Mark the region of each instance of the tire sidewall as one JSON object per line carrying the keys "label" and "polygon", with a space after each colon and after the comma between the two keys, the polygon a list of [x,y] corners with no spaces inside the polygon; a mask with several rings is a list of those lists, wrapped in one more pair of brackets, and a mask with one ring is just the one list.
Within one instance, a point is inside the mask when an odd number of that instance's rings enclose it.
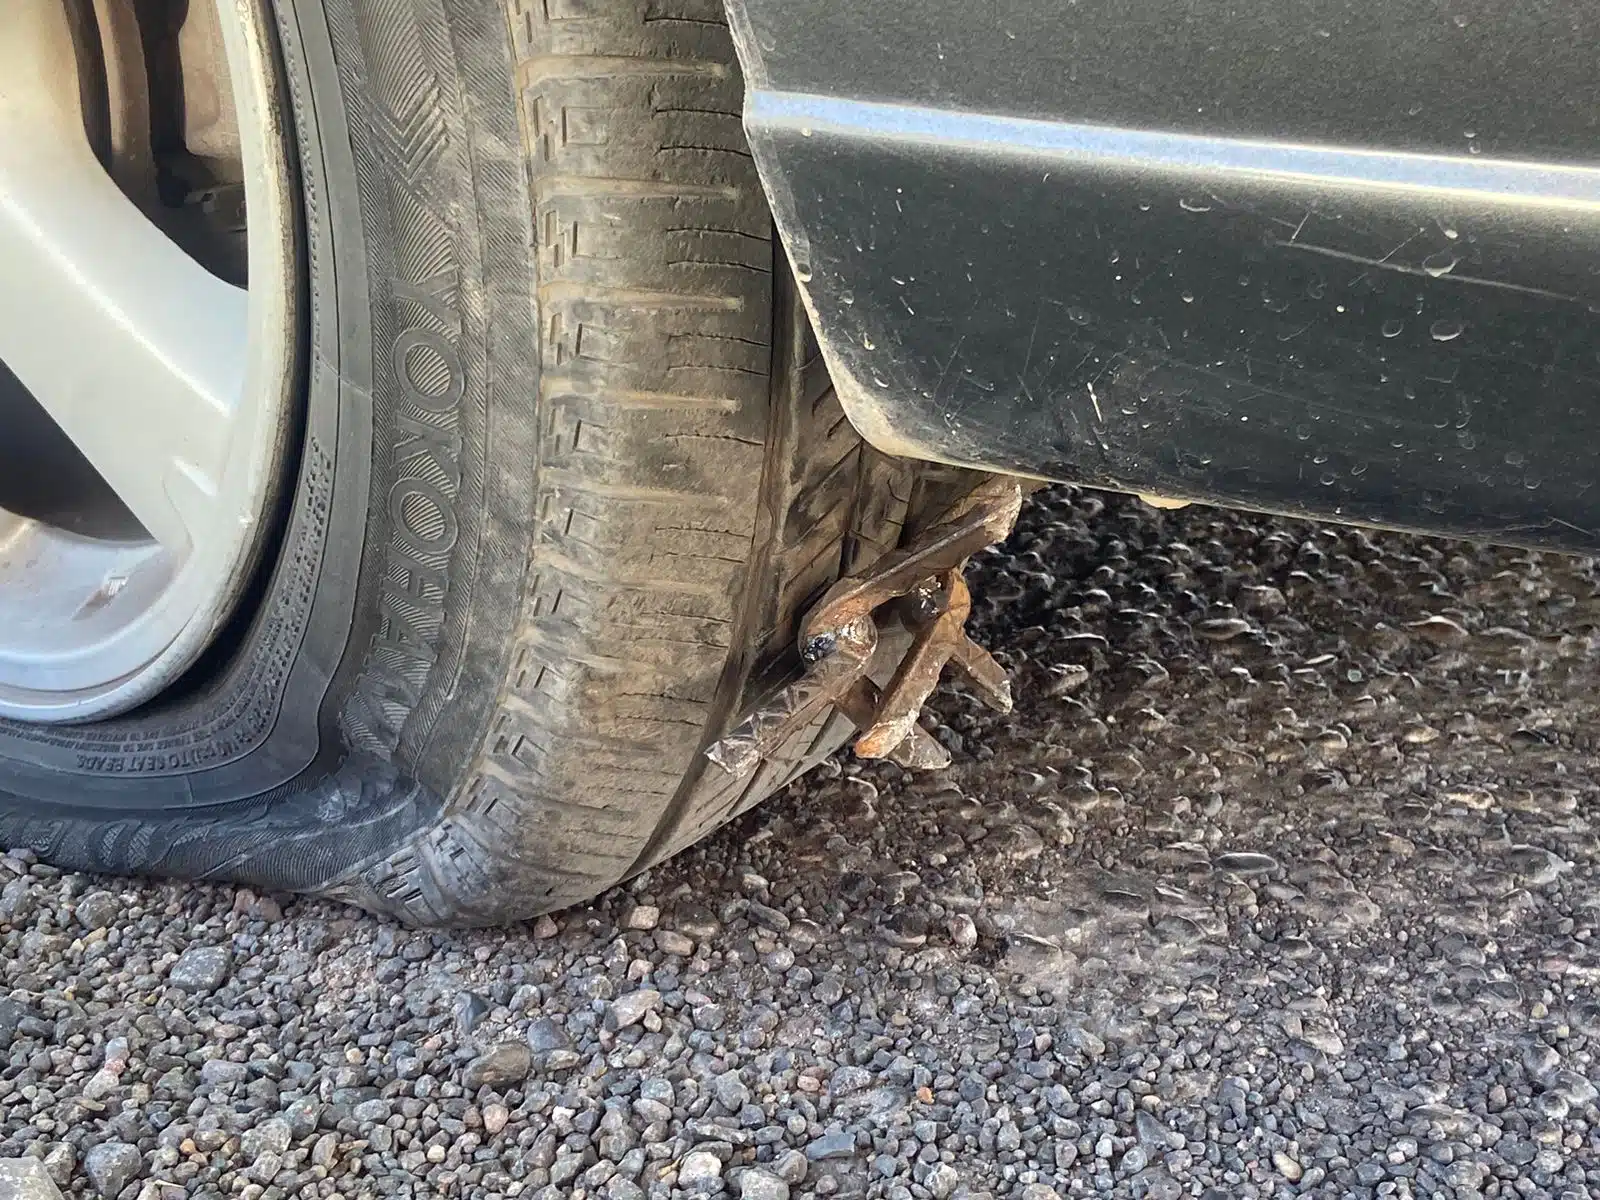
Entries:
{"label": "tire sidewall", "polygon": [[297,828],[339,844],[317,851],[317,878],[298,868],[281,885],[314,889],[352,872],[438,817],[452,781],[475,750],[504,668],[529,537],[537,363],[523,182],[504,14],[496,0],[275,0],[285,88],[291,98],[304,204],[303,251],[309,300],[303,359],[306,408],[292,502],[254,614],[233,633],[239,649],[184,701],[97,725],[54,728],[0,723],[0,840],[71,860],[73,845],[98,838],[97,864],[116,870],[201,874],[240,849],[238,837],[213,850],[173,833],[191,855],[175,859],[150,831],[190,820],[237,823],[245,840]]}

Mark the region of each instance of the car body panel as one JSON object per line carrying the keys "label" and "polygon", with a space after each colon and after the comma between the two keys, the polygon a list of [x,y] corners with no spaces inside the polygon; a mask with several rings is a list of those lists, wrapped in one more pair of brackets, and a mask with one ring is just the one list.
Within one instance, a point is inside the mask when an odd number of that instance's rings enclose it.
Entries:
{"label": "car body panel", "polygon": [[1600,10],[1555,2],[1499,13],[1482,4],[1242,5],[1196,0],[1185,6],[1005,0],[981,8],[935,0],[841,10],[809,0],[734,0],[735,27],[750,87],[746,123],[781,229],[846,408],[865,436],[894,453],[1173,497],[1576,550],[1600,549],[1600,493],[1593,476],[1600,431],[1600,176],[1591,147],[1600,146],[1600,70],[1579,50],[1600,35]]}

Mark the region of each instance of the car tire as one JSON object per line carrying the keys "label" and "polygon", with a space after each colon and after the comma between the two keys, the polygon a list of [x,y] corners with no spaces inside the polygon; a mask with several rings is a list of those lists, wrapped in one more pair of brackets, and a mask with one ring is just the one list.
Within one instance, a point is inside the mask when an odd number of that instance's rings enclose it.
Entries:
{"label": "car tire", "polygon": [[719,0],[276,0],[277,28],[305,207],[305,415],[278,538],[247,612],[180,686],[135,713],[89,726],[0,724],[0,843],[74,869],[212,880],[335,897],[420,925],[504,923],[583,900],[694,842],[830,752],[849,730],[840,717],[819,717],[747,778],[722,773],[702,753],[758,697],[793,674],[796,618],[833,580],[895,547],[914,501],[916,467],[866,447],[839,409],[790,284],[740,122],[743,87]]}

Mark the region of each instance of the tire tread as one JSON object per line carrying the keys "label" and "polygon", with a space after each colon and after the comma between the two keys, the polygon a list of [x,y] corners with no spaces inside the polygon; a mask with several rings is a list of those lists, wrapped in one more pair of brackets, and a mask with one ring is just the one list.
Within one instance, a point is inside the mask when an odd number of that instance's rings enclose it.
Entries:
{"label": "tire tread", "polygon": [[839,576],[897,545],[912,494],[913,466],[868,449],[843,417],[785,274],[776,274],[772,224],[739,120],[743,87],[719,0],[508,0],[533,223],[542,363],[536,533],[510,667],[478,760],[448,799],[443,821],[330,891],[416,924],[482,923],[521,918],[583,900],[700,838],[797,775],[840,742],[847,727],[830,716],[801,731],[750,779],[734,780],[708,764],[701,753],[735,718],[753,690],[792,666],[795,625],[806,602]]}

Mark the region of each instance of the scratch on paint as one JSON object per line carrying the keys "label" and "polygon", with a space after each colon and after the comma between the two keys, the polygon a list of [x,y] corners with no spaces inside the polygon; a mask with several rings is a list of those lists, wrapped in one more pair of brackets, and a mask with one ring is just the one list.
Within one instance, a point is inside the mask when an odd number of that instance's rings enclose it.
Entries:
{"label": "scratch on paint", "polygon": [[1375,266],[1385,266],[1393,256],[1403,249],[1418,237],[1424,230],[1418,229],[1373,264]]}
{"label": "scratch on paint", "polygon": [[957,339],[947,360],[942,369],[931,399],[936,405],[943,392],[944,385],[951,369],[960,355],[962,345],[965,339],[965,334],[961,334]]}
{"label": "scratch on paint", "polygon": [[1025,375],[1029,368],[1042,316],[1042,309],[1036,312],[1036,317],[1032,327],[1021,373]]}
{"label": "scratch on paint", "polygon": [[1102,425],[1104,422],[1103,414],[1099,400],[1094,387],[1093,380],[1086,385],[1098,420]]}
{"label": "scratch on paint", "polygon": [[1595,531],[1583,527],[1557,516],[1550,516],[1550,523],[1558,525],[1581,535],[1586,539],[1592,542],[1595,537]]}
{"label": "scratch on paint", "polygon": [[1304,243],[1296,243],[1291,241],[1274,240],[1271,244],[1278,247],[1353,263],[1363,266],[1413,276],[1436,279],[1446,284],[1485,287],[1575,304],[1586,303],[1578,297],[1545,289],[1454,273],[1442,276],[1433,274],[1425,269]]}

